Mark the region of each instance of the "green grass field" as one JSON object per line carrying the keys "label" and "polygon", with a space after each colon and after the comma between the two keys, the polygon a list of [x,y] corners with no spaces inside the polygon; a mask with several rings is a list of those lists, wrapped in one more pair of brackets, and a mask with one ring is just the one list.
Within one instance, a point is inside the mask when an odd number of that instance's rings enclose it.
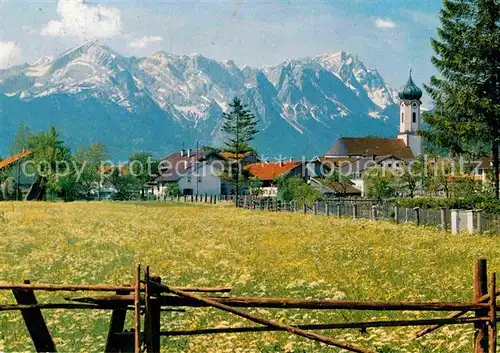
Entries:
{"label": "green grass field", "polygon": [[[226,206],[113,203],[0,203],[0,281],[19,282],[25,279],[41,283],[97,283],[120,284],[132,282],[135,263],[150,264],[153,273],[162,275],[164,282],[172,285],[211,286],[225,285],[234,287],[232,295],[294,297],[325,299],[410,301],[469,301],[472,295],[472,264],[475,257],[482,256],[488,258],[490,271],[500,271],[500,237],[472,236],[453,236],[435,229],[378,222],[239,210]],[[420,340],[412,339],[418,328],[369,329],[365,335],[356,330],[322,332],[326,335],[375,349],[380,352],[471,352],[473,327],[467,325],[446,327]],[[183,337],[163,340],[163,352],[335,352],[339,351],[284,333],[262,333]],[[44,314],[59,351],[103,351],[111,312],[47,310]],[[390,313],[335,311],[311,311],[254,309],[250,312],[288,323],[310,323],[399,318],[422,318],[430,315],[412,312]],[[212,327],[254,325],[244,320],[215,310],[191,308],[185,313],[164,313],[162,320],[162,329],[190,329]],[[0,312],[0,351],[28,351],[33,349],[19,312]],[[81,296],[81,292],[58,294],[39,292],[39,302],[66,296]],[[1,304],[15,303],[10,292],[0,292]]]}

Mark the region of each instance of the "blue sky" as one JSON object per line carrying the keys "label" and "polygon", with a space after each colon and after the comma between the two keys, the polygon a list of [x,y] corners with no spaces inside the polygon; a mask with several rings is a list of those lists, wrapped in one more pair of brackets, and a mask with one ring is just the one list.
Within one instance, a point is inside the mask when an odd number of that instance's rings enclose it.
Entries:
{"label": "blue sky", "polygon": [[100,43],[108,45],[124,55],[145,56],[160,50],[181,54],[197,53],[219,60],[233,59],[239,66],[248,65],[253,66],[274,65],[288,58],[307,57],[342,50],[358,54],[360,59],[369,67],[377,68],[392,87],[399,88],[406,81],[409,65],[413,67],[415,81],[420,84],[428,81],[434,70],[430,62],[432,51],[429,42],[430,37],[435,36],[441,0],[358,0],[288,1],[173,1],[141,0],[85,1],[81,0],[49,1],[0,0],[1,30],[0,64],[2,68],[25,62],[33,62],[43,55],[54,56],[89,39],[98,38]]}

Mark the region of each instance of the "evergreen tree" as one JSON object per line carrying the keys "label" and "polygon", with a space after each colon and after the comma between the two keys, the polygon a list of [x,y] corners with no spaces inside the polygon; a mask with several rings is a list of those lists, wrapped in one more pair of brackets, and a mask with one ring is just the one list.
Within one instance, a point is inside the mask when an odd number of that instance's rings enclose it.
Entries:
{"label": "evergreen tree", "polygon": [[438,30],[438,39],[430,40],[436,55],[432,57],[432,62],[441,75],[431,77],[430,86],[424,86],[434,100],[435,108],[432,113],[423,116],[431,130],[421,132],[425,139],[438,146],[447,148],[452,154],[466,153],[491,152],[493,160],[496,197],[499,198],[499,155],[498,151],[500,140],[500,67],[498,58],[500,57],[500,2],[493,0],[444,0],[444,6],[440,13],[441,26]]}
{"label": "evergreen tree", "polygon": [[[72,167],[70,163],[71,155],[71,150],[64,144],[54,126],[51,126],[48,132],[41,132],[37,134],[31,134],[28,138],[28,148],[34,152],[30,157],[33,161],[38,173],[40,177],[46,181],[46,185],[52,197],[62,193],[64,194],[64,186],[61,182],[61,176],[66,176],[71,174],[71,170],[67,170]],[[64,179],[66,184],[66,177]]]}
{"label": "evergreen tree", "polygon": [[31,135],[31,133],[28,127],[22,122],[21,122],[19,126],[18,132],[16,134],[12,143],[9,148],[9,153],[12,155],[17,154],[23,152],[23,150],[25,150],[29,149],[29,139]]}
{"label": "evergreen tree", "polygon": [[230,165],[232,178],[235,184],[237,205],[238,207],[238,198],[240,191],[241,167],[239,161],[240,156],[248,152],[253,150],[249,143],[257,133],[257,119],[238,98],[235,97],[229,105],[231,109],[227,112],[223,113],[222,120],[223,118],[222,130],[227,136],[225,143],[225,150],[234,154],[236,163]]}
{"label": "evergreen tree", "polygon": [[127,173],[133,176],[136,181],[136,184],[139,189],[141,193],[141,197],[145,199],[145,190],[144,185],[154,177],[158,174],[158,167],[159,161],[152,158],[152,154],[148,152],[141,152],[133,154],[129,157],[129,168]]}

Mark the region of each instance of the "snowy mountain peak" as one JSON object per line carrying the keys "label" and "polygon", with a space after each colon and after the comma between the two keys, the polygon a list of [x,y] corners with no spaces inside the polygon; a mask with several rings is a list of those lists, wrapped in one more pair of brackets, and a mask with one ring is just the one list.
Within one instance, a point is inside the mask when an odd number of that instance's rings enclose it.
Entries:
{"label": "snowy mountain peak", "polygon": [[[41,118],[36,108],[18,119],[29,121],[32,117],[56,123],[75,117],[100,124],[104,115],[116,123],[116,129],[127,119],[132,119],[140,128],[129,133],[139,141],[143,140],[139,133],[156,129],[163,132],[155,140],[174,138],[169,131],[183,131],[208,143],[214,143],[220,139],[219,128],[221,114],[228,108],[229,101],[236,96],[242,98],[261,121],[263,134],[269,139],[277,133],[282,141],[293,136],[323,143],[331,144],[331,135],[350,130],[341,128],[361,119],[355,126],[381,128],[390,117],[384,112],[396,102],[394,90],[388,87],[376,69],[367,69],[357,55],[342,51],[312,58],[288,59],[277,65],[258,68],[238,67],[233,60],[217,61],[198,54],[186,55],[158,52],[143,58],[125,57],[93,40],[65,52],[54,59],[44,57],[31,65],[23,65],[0,71],[0,94],[27,107],[33,107],[45,100],[60,99],[71,101],[58,116],[55,112]],[[312,136],[322,129],[321,137]],[[150,126],[153,114],[157,120]],[[263,145],[269,144],[268,140],[259,142]],[[161,130],[168,125],[170,130]],[[57,109],[64,109],[56,103]],[[52,107],[55,103],[46,103]]]}
{"label": "snowy mountain peak", "polygon": [[49,64],[53,59],[53,57],[47,56],[42,56],[42,57],[35,61],[31,66],[43,66]]}

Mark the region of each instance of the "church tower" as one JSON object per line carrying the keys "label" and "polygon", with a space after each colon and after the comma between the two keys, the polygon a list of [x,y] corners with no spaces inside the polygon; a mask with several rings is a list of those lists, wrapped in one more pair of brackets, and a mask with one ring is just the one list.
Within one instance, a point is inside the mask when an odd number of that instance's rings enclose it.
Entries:
{"label": "church tower", "polygon": [[422,90],[413,82],[410,69],[409,79],[405,85],[398,94],[400,101],[399,131],[398,138],[403,140],[413,153],[416,156],[423,152],[422,139],[417,133],[421,126],[421,112],[420,107],[422,103],[420,100],[423,94]]}

